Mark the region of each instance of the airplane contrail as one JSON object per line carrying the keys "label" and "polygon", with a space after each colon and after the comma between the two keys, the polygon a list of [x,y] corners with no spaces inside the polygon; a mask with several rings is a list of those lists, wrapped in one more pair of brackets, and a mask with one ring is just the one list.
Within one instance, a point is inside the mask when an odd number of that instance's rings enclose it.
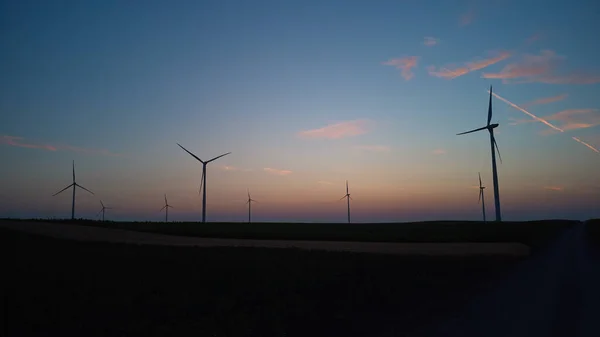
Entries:
{"label": "airplane contrail", "polygon": [[539,117],[531,113],[519,106],[494,93],[492,93],[492,95],[509,105],[514,108],[521,111],[536,120],[560,132],[564,132],[564,130],[554,125],[546,120]]}
{"label": "airplane contrail", "polygon": [[573,137],[571,138],[578,142],[586,146],[592,150],[598,153],[600,153],[600,150],[597,149],[591,145],[587,143],[576,137]]}
{"label": "airplane contrail", "polygon": [[[544,119],[537,116],[533,114],[521,107],[496,94],[497,93],[492,93],[493,96],[509,105],[514,108],[526,114],[535,120],[540,122],[550,127],[551,128],[560,132],[564,132],[564,130],[556,126]],[[596,153],[600,153],[600,151],[591,145],[587,143],[576,137],[570,137],[574,140],[584,145]],[[487,92],[489,93],[489,89]]]}

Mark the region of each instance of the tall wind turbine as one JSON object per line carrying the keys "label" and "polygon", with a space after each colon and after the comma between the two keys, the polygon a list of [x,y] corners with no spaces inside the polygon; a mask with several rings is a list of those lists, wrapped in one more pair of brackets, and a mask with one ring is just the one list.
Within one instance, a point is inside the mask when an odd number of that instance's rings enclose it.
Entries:
{"label": "tall wind turbine", "polygon": [[101,212],[102,214],[102,220],[104,223],[105,219],[105,210],[108,209],[112,209],[112,207],[107,207],[103,204],[101,200],[100,201],[100,202],[102,206],[101,210],[98,212],[97,217]]}
{"label": "tall wind turbine", "polygon": [[203,161],[198,157],[189,151],[179,144],[176,144],[193,157],[202,163],[203,166],[202,171],[202,175],[199,193],[201,192],[203,193],[202,204],[202,223],[206,223],[206,168],[207,164],[216,160],[222,157],[231,153],[231,152],[226,153],[213,158],[207,161]]}
{"label": "tall wind turbine", "polygon": [[347,198],[347,213],[348,223],[350,223],[350,199],[353,199],[350,197],[348,185],[348,181],[346,179],[346,194],[341,198],[337,201]]}
{"label": "tall wind turbine", "polygon": [[249,188],[248,190],[248,199],[246,203],[247,205],[248,203],[248,223],[251,223],[251,203],[254,202],[258,202],[250,197]]}
{"label": "tall wind turbine", "polygon": [[486,222],[485,202],[484,195],[484,191],[485,187],[482,184],[481,177],[479,173],[479,188],[480,192],[479,194],[479,198],[478,202],[480,202],[482,203],[483,221]]}
{"label": "tall wind turbine", "polygon": [[66,190],[71,187],[73,188],[72,197],[72,205],[71,220],[74,220],[75,204],[75,194],[76,187],[78,187],[92,194],[93,195],[94,193],[82,186],[75,182],[75,176],[74,159],[73,161],[73,180],[72,184],[71,184],[53,195],[54,196],[55,196]]}
{"label": "tall wind turbine", "polygon": [[164,196],[165,201],[165,205],[159,210],[159,212],[165,209],[165,222],[168,222],[168,209],[170,208],[174,208],[174,207],[168,204],[166,194]]}
{"label": "tall wind turbine", "polygon": [[493,129],[499,126],[499,123],[490,124],[492,117],[492,88],[490,85],[490,91],[487,124],[486,126],[469,131],[457,134],[457,135],[461,135],[483,130],[488,130],[490,137],[491,152],[492,162],[493,184],[494,189],[495,209],[496,221],[501,221],[501,215],[499,195],[498,180],[495,151],[497,150],[500,162],[502,162],[499,149],[494,136]]}

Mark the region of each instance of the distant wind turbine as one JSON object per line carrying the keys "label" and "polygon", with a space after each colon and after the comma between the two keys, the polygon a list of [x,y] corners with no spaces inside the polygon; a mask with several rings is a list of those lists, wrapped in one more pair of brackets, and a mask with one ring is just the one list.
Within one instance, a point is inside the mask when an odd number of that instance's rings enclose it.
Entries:
{"label": "distant wind turbine", "polygon": [[258,202],[250,197],[249,188],[248,190],[248,199],[246,203],[247,205],[248,203],[248,223],[251,223],[251,203],[254,202]]}
{"label": "distant wind turbine", "polygon": [[54,196],[55,196],[66,190],[71,187],[73,187],[72,198],[72,205],[71,220],[75,219],[74,215],[75,211],[75,194],[76,187],[78,187],[94,195],[94,193],[82,186],[75,182],[75,176],[74,159],[73,161],[73,180],[72,184],[71,184],[53,195]]}
{"label": "distant wind turbine", "polygon": [[97,217],[101,212],[102,214],[102,220],[104,223],[105,219],[105,210],[108,209],[112,209],[112,207],[107,207],[103,204],[101,200],[100,201],[100,202],[102,206],[101,210],[98,212]]}
{"label": "distant wind turbine", "polygon": [[170,208],[174,208],[174,207],[168,204],[166,194],[164,196],[165,201],[165,205],[159,210],[159,212],[165,209],[165,222],[168,222],[168,209]]}
{"label": "distant wind turbine", "polygon": [[203,166],[202,171],[202,175],[199,193],[201,192],[203,193],[202,204],[202,223],[206,223],[206,168],[207,164],[220,158],[231,153],[231,152],[226,153],[218,156],[207,161],[203,161],[198,157],[194,154],[189,151],[179,144],[176,144],[193,157],[202,163]]}
{"label": "distant wind turbine", "polygon": [[350,201],[352,198],[350,197],[348,185],[348,181],[346,179],[346,194],[341,198],[337,201],[347,198],[347,215],[348,223],[350,223]]}
{"label": "distant wind turbine", "polygon": [[495,151],[498,150],[498,155],[500,162],[502,162],[499,149],[495,139],[493,129],[499,126],[499,123],[490,124],[492,117],[492,88],[490,85],[490,91],[488,112],[487,125],[483,127],[469,131],[457,134],[457,135],[461,135],[483,130],[489,130],[491,148],[492,166],[493,180],[495,208],[496,221],[501,221],[501,214],[499,197],[498,178]]}
{"label": "distant wind turbine", "polygon": [[483,221],[486,222],[486,215],[485,206],[484,191],[485,187],[482,184],[481,177],[479,173],[479,188],[480,192],[479,194],[479,198],[478,202],[481,202],[482,206],[483,217]]}

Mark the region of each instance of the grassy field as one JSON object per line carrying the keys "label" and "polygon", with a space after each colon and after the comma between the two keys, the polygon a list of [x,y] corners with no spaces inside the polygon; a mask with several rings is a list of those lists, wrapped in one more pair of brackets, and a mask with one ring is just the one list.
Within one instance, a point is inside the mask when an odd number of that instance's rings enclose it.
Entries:
{"label": "grassy field", "polygon": [[425,324],[429,324],[458,310],[475,293],[487,286],[486,282],[504,275],[519,260],[511,258],[424,258],[330,252],[310,252],[293,249],[275,250],[260,248],[202,248],[160,247],[66,241],[0,229],[0,244],[3,275],[4,336],[262,336],[402,336]]}
{"label": "grassy field", "polygon": [[433,222],[354,224],[290,223],[210,223],[172,222],[168,223],[160,222],[105,222],[86,220],[53,220],[61,223],[123,229],[146,232],[188,236],[230,238],[254,239],[311,240],[380,242],[518,242],[526,244],[534,248],[541,246],[556,235],[559,231],[578,222],[566,220],[553,220],[522,222],[504,222],[500,223],[490,222]]}

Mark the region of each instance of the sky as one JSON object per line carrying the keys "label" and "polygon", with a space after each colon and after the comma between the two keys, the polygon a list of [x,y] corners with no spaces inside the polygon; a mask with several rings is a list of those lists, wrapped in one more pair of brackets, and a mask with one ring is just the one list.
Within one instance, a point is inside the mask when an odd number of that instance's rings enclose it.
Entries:
{"label": "sky", "polygon": [[482,175],[488,219],[494,214],[490,142],[486,131],[457,136],[461,132],[486,126],[489,86],[493,86],[493,123],[500,123],[495,133],[502,161],[498,163],[499,190],[503,221],[559,218],[583,220],[600,216],[600,46],[585,37],[600,28],[595,1],[489,0],[485,1],[362,1],[352,0],[252,1],[232,0],[62,1],[24,0],[0,2],[0,157],[0,217],[68,218],[71,210],[71,190],[51,196],[72,182],[71,167],[74,160],[77,183],[95,193],[77,190],[76,217],[95,218],[104,201],[107,220],[161,221],[165,193],[171,206],[170,220],[193,221],[201,219],[200,180],[203,165],[176,145],[181,144],[204,161],[228,152],[232,153],[207,165],[207,221],[246,221],[248,189],[253,197],[253,221],[312,222],[346,222],[345,181],[349,180],[352,220],[362,222],[482,219],[477,173]]}

